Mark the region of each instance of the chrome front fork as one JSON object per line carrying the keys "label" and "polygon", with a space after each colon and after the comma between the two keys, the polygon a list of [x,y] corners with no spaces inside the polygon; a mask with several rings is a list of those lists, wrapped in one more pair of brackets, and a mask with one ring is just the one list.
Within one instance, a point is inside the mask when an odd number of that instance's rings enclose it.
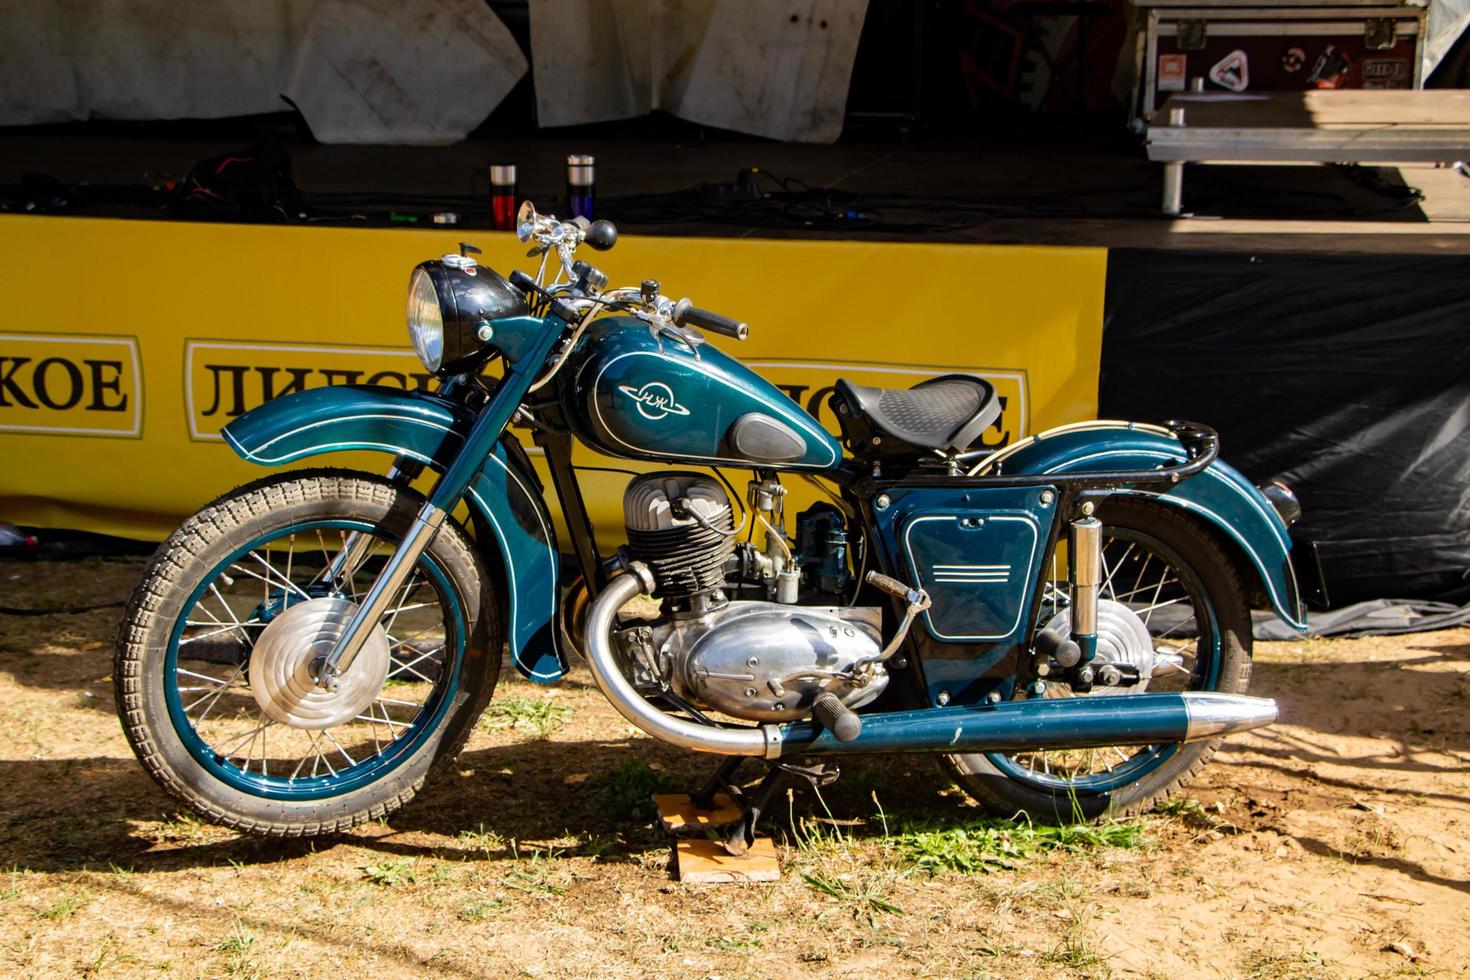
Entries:
{"label": "chrome front fork", "polygon": [[[386,612],[394,596],[404,586],[420,557],[442,525],[447,513],[427,501],[419,511],[403,540],[358,606],[353,617],[329,654],[314,663],[314,672],[317,683],[329,690],[336,690],[338,677],[348,670],[375,627]],[[360,549],[365,555],[367,546],[353,542],[343,552]],[[355,563],[347,563],[345,571],[349,576],[355,569]],[[370,544],[372,539],[366,535],[362,536]]]}

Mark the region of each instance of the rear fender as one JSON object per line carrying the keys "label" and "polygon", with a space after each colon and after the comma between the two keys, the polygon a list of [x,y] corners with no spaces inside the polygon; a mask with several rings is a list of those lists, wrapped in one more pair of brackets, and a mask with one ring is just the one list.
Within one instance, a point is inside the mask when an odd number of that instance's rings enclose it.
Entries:
{"label": "rear fender", "polygon": [[[1307,619],[1290,555],[1291,541],[1285,524],[1267,499],[1243,474],[1224,462],[1216,461],[1203,471],[1165,490],[1126,486],[1115,493],[1149,498],[1196,514],[1232,542],[1244,557],[1251,581],[1260,586],[1278,617],[1300,632],[1307,632]],[[1164,428],[1137,423],[1100,421],[1052,429],[1006,449],[988,461],[983,471],[990,475],[1105,473],[1111,470],[1153,469],[1187,460],[1187,454],[1177,439]]]}
{"label": "rear fender", "polygon": [[[365,449],[411,458],[441,472],[452,462],[473,419],[465,407],[426,393],[382,386],[332,386],[306,390],[271,400],[232,421],[222,432],[226,441],[242,458],[266,466],[279,466],[327,453]],[[559,560],[553,525],[539,491],[539,484],[515,438],[507,434],[487,459],[466,494],[467,503],[493,532],[496,542],[492,553],[501,563],[508,587],[503,602],[509,649],[516,668],[530,681],[553,684],[567,672],[566,656],[559,648],[555,627],[559,588]]]}

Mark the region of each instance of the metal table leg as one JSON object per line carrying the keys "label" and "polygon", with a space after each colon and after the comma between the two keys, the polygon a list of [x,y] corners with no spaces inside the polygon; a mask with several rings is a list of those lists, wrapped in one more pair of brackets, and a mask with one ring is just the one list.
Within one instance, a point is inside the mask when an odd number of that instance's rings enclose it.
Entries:
{"label": "metal table leg", "polygon": [[1163,191],[1163,211],[1166,215],[1179,216],[1182,212],[1182,191],[1183,161],[1169,161],[1164,164]]}

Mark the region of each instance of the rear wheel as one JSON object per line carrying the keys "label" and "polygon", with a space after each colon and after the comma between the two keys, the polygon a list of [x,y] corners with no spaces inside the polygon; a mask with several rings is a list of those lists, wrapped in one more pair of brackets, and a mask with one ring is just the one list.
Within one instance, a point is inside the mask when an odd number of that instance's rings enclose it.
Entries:
{"label": "rear wheel", "polygon": [[331,649],[423,501],[415,491],[376,477],[338,471],[319,471],[270,477],[220,498],[184,523],[155,553],[125,613],[114,674],[123,729],[142,763],[165,789],[214,821],[256,833],[297,836],[334,832],[386,814],[410,800],[434,766],[452,760],[467,739],[499,676],[500,638],[496,605],[485,592],[486,577],[464,529],[449,520],[436,535],[334,692],[314,685],[312,661]]}
{"label": "rear wheel", "polygon": [[[1136,667],[1149,678],[1146,685],[1095,688],[1081,695],[1064,683],[1046,683],[1045,697],[1127,697],[1134,694],[1192,690],[1245,693],[1250,675],[1251,623],[1244,590],[1232,561],[1214,537],[1195,519],[1171,506],[1133,498],[1112,498],[1098,512],[1104,528],[1097,667],[1109,662]],[[942,765],[961,788],[989,810],[1007,816],[1019,814],[1045,821],[1086,820],[1141,811],[1174,793],[1202,770],[1221,740],[1202,742],[1020,753],[969,753],[941,757]],[[1054,558],[1040,619],[1065,634],[1069,625],[1065,547]]]}

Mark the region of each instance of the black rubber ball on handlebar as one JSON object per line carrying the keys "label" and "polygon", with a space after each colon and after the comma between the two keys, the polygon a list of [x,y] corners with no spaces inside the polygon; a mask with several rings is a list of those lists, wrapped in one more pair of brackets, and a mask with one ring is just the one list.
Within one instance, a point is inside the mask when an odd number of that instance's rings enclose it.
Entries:
{"label": "black rubber ball on handlebar", "polygon": [[592,223],[584,235],[584,242],[595,250],[605,251],[611,248],[616,244],[618,233],[612,222],[605,220],[599,220]]}

